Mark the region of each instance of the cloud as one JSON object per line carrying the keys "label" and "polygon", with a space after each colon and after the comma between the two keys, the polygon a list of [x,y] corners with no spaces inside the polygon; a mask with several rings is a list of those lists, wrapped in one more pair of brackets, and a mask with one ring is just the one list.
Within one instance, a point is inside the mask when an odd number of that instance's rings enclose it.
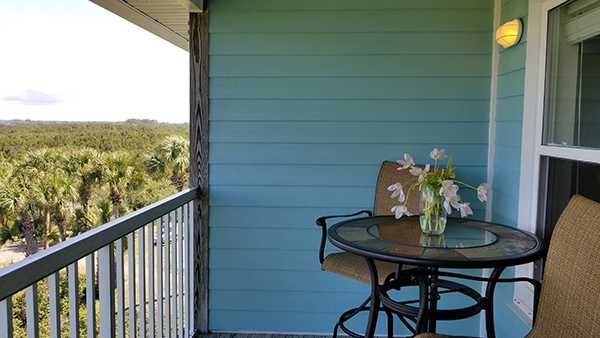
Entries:
{"label": "cloud", "polygon": [[21,94],[4,96],[1,101],[6,101],[28,105],[50,105],[58,103],[63,101],[63,99],[57,96],[50,94],[45,93],[38,90],[32,89],[26,89]]}

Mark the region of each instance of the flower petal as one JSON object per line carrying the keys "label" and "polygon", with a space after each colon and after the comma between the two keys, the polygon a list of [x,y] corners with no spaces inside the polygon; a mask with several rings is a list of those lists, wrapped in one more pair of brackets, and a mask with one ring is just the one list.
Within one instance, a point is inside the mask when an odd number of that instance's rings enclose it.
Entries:
{"label": "flower petal", "polygon": [[398,199],[400,202],[404,202],[405,198],[405,193],[404,195],[402,184],[399,182],[396,183],[391,185],[388,188],[389,191],[393,191],[391,197],[394,198],[398,197]]}
{"label": "flower petal", "polygon": [[459,191],[459,186],[453,183],[455,182],[451,180],[446,180],[442,182],[442,186],[440,189],[439,193],[440,195],[445,197],[447,200],[451,199],[455,196],[456,196],[458,189]]}
{"label": "flower petal", "polygon": [[410,213],[405,205],[396,205],[390,210],[395,213],[395,217],[398,219],[402,217],[404,215],[408,216],[412,216],[412,214]]}
{"label": "flower petal", "polygon": [[468,203],[463,203],[459,204],[459,208],[461,215],[461,217],[465,217],[468,215],[472,215],[473,213],[470,207],[470,203],[466,202]]}
{"label": "flower petal", "polygon": [[477,196],[480,201],[483,202],[487,201],[487,194],[490,190],[491,192],[491,187],[486,183],[482,183],[477,189]]}
{"label": "flower petal", "polygon": [[435,160],[444,160],[448,157],[446,156],[445,155],[445,149],[439,150],[436,148],[434,148],[430,153],[430,157]]}
{"label": "flower petal", "polygon": [[398,170],[402,170],[410,168],[412,168],[415,164],[410,154],[406,153],[404,155],[404,160],[398,160],[397,163],[398,163],[402,166],[398,168]]}
{"label": "flower petal", "polygon": [[444,200],[443,205],[443,206],[445,209],[448,215],[451,214],[452,209],[451,208],[450,204],[449,204],[448,200]]}

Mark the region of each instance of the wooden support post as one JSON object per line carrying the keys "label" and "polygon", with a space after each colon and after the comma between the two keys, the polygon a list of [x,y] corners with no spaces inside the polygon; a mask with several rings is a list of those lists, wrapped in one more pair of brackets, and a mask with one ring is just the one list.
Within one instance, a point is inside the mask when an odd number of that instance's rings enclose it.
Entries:
{"label": "wooden support post", "polygon": [[190,13],[190,154],[190,187],[199,187],[198,196],[194,203],[193,256],[194,271],[193,276],[193,318],[194,328],[200,333],[208,333],[208,191],[209,187],[208,178],[209,159],[208,154],[208,130],[209,122],[208,93],[208,18],[208,4],[207,2],[202,13]]}

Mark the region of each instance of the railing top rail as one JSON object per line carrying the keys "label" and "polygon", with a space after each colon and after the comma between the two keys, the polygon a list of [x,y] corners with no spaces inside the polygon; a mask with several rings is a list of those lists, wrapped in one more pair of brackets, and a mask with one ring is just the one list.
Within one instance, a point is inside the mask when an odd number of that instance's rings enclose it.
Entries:
{"label": "railing top rail", "polygon": [[195,199],[197,195],[198,188],[191,188],[176,194],[88,231],[68,240],[22,260],[0,269],[0,301],[10,296],[28,286],[109,244],[187,203]]}

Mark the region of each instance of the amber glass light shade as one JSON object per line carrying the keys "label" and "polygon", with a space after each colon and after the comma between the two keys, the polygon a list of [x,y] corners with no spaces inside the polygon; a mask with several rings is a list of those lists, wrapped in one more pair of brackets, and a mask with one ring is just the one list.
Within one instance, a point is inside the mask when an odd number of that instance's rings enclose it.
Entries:
{"label": "amber glass light shade", "polygon": [[522,24],[519,19],[515,19],[508,22],[499,27],[496,31],[496,35],[495,36],[496,42],[506,48],[516,45],[519,41],[521,37],[522,31]]}

